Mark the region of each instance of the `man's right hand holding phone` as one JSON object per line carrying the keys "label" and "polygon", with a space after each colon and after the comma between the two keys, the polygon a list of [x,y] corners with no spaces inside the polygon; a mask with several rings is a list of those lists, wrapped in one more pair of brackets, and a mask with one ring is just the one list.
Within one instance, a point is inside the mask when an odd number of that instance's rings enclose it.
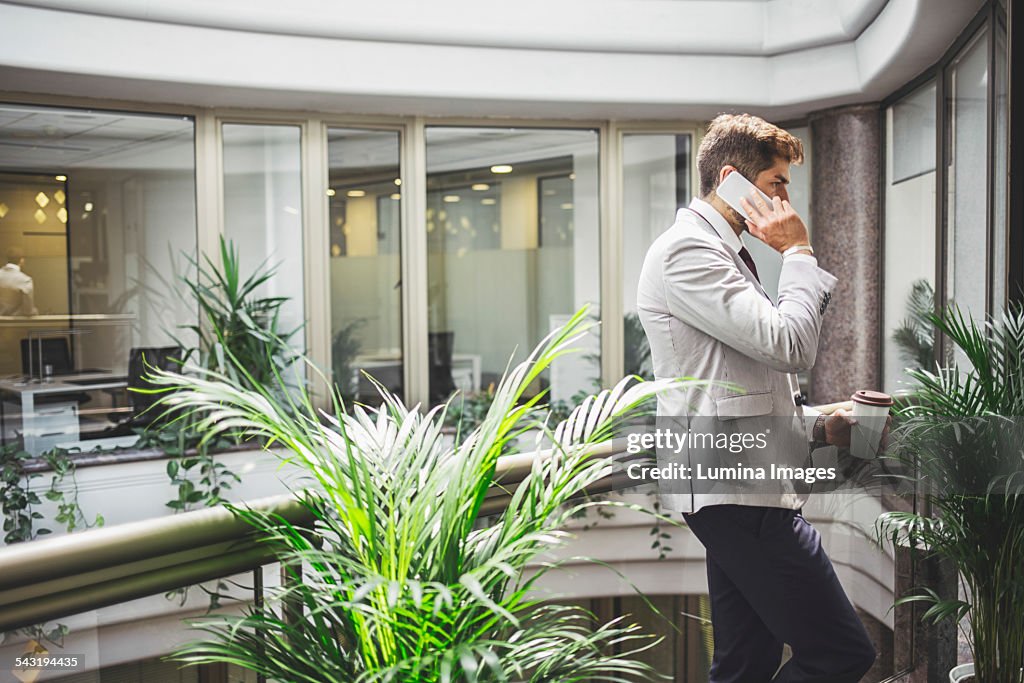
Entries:
{"label": "man's right hand holding phone", "polygon": [[[746,225],[751,234],[781,253],[805,253],[809,255],[813,253],[809,248],[810,244],[806,225],[788,201],[779,197],[773,197],[771,206],[762,197],[753,193],[749,199],[744,197],[740,200],[747,214]],[[808,246],[807,250],[793,249],[801,246]]]}

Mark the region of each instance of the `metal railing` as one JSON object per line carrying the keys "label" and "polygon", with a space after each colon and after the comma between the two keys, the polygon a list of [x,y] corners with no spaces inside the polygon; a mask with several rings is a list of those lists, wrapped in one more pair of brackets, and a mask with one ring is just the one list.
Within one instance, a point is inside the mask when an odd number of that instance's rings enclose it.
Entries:
{"label": "metal railing", "polygon": [[[0,550],[0,632],[9,631],[256,569],[277,561],[273,547],[260,541],[258,531],[226,507],[216,507],[8,546]],[[531,470],[537,457],[546,457],[546,452],[517,454],[500,458],[493,485],[480,510],[481,517],[499,513],[507,506],[510,496]],[[292,494],[246,502],[238,505],[275,514],[295,525],[312,524],[314,515]],[[620,471],[611,472],[586,491],[587,495],[634,487],[640,482]],[[593,448],[591,458],[622,459],[627,455],[611,441]],[[907,582],[905,559],[897,568],[897,584]],[[896,666],[902,670],[913,656],[908,652]],[[898,619],[897,626],[912,630],[914,624]],[[829,412],[845,404],[822,406]]]}
{"label": "metal railing", "polygon": [[[8,631],[235,574],[277,561],[270,545],[260,543],[255,529],[226,507],[216,507],[8,546],[0,550],[0,632]],[[516,485],[526,477],[539,454],[531,453],[500,457],[493,486],[480,509],[483,517],[503,510]],[[271,512],[295,525],[312,523],[314,517],[295,495],[287,494],[238,504],[251,509]],[[604,492],[638,483],[617,472],[602,479],[586,493]],[[608,458],[624,456],[608,442],[595,447],[590,456]]]}
{"label": "metal railing", "polygon": [[[271,547],[260,543],[255,530],[226,507],[216,507],[8,546],[0,550],[0,633],[66,616],[80,613],[246,571],[276,561]],[[516,454],[499,458],[494,484],[481,506],[480,516],[493,515],[504,509],[516,485],[526,477],[537,457],[545,457],[545,452]],[[274,512],[293,524],[312,523],[312,515],[294,495],[283,495],[244,503],[250,509]],[[586,490],[587,495],[608,492],[639,484],[622,472],[613,472]],[[590,456],[621,460],[627,456],[610,441],[593,447]],[[819,407],[829,413],[847,403]]]}

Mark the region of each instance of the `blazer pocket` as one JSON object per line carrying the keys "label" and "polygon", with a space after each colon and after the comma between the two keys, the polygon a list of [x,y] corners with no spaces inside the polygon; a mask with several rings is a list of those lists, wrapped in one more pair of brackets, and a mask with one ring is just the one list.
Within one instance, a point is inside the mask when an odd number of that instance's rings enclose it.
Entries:
{"label": "blazer pocket", "polygon": [[760,416],[771,414],[773,409],[773,398],[770,392],[746,394],[722,397],[715,400],[717,418],[724,421],[740,418]]}

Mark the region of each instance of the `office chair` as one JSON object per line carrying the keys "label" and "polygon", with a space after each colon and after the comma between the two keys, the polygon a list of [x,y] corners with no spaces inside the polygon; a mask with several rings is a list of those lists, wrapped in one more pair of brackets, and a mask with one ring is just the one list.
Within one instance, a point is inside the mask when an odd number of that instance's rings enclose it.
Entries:
{"label": "office chair", "polygon": [[150,410],[159,399],[161,395],[138,393],[132,389],[153,389],[158,387],[147,380],[146,376],[154,368],[165,371],[176,372],[180,370],[183,359],[183,349],[178,346],[166,346],[164,347],[132,347],[129,354],[127,386],[129,402],[132,408],[132,414],[130,420],[132,428],[148,427],[162,418],[162,412],[159,408]]}
{"label": "office chair", "polygon": [[134,347],[130,349],[128,366],[127,387],[127,394],[131,412],[128,417],[109,427],[102,433],[102,437],[116,437],[133,435],[137,431],[174,419],[159,407],[153,407],[162,395],[157,394],[139,393],[133,389],[153,389],[158,387],[145,379],[153,368],[168,371],[179,371],[183,358],[183,348],[176,346],[164,347]]}

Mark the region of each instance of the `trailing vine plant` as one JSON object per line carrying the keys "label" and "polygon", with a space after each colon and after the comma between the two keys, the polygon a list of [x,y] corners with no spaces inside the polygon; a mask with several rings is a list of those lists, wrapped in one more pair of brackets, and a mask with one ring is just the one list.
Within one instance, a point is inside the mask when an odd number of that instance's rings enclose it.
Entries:
{"label": "trailing vine plant", "polygon": [[[104,525],[104,518],[98,513],[91,523],[85,516],[78,502],[78,487],[75,464],[65,449],[53,449],[36,458],[15,443],[0,445],[0,512],[3,518],[3,544],[10,545],[29,541],[52,532],[51,528],[40,526],[46,518],[37,508],[44,503],[32,483],[45,475],[27,467],[30,461],[41,460],[48,465],[52,473],[50,484],[43,494],[45,499],[55,504],[57,512],[52,521],[62,526],[69,532]],[[13,633],[24,635],[35,642],[35,652],[45,652],[44,641],[61,647],[69,629],[65,624],[57,623],[51,627],[41,624],[19,629]],[[64,481],[70,481],[69,491],[64,491]],[[1,643],[8,634],[0,634]]]}

